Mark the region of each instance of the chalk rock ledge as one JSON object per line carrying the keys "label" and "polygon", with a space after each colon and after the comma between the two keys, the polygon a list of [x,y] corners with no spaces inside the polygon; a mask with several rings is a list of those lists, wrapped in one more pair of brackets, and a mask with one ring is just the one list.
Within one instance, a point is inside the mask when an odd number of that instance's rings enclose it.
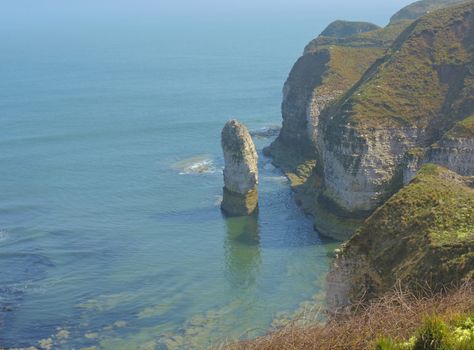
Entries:
{"label": "chalk rock ledge", "polygon": [[225,159],[224,178],[223,200],[221,204],[221,208],[224,213],[229,216],[241,216],[250,215],[256,211],[258,207],[258,166],[257,168],[258,156],[253,141],[247,128],[243,124],[236,120],[230,120],[225,125],[221,134],[221,143]]}

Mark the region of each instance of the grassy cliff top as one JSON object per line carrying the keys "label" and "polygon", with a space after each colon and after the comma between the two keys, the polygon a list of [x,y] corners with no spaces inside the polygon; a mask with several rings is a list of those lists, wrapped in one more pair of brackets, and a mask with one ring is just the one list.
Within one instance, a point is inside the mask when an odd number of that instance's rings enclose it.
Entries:
{"label": "grassy cliff top", "polygon": [[413,3],[405,7],[396,13],[391,17],[390,22],[386,27],[381,28],[374,24],[367,22],[358,22],[339,20],[333,22],[321,33],[319,37],[311,41],[305,48],[305,54],[322,47],[330,45],[337,45],[355,47],[388,47],[409,24],[428,13],[432,11],[467,2],[469,0],[422,0]]}
{"label": "grassy cliff top", "polygon": [[396,13],[391,17],[390,22],[393,23],[400,21],[407,20],[415,20],[429,12],[435,10],[457,4],[467,1],[465,0],[420,0],[422,1],[417,1],[405,7]]}
{"label": "grassy cliff top", "polygon": [[388,48],[399,35],[412,21],[402,21],[390,25],[384,28],[379,28],[374,30],[361,32],[360,33],[348,36],[326,36],[322,34],[318,37],[310,42],[305,48],[304,53],[306,54],[318,51],[317,50],[333,46],[351,47],[360,48]]}
{"label": "grassy cliff top", "polygon": [[320,86],[319,91],[324,91],[328,92],[335,91],[345,91],[355,84],[369,67],[381,56],[385,53],[385,49],[373,47],[367,48],[359,48],[339,46],[333,46],[328,49],[331,58],[327,64],[327,69],[324,74],[321,88]]}
{"label": "grassy cliff top", "polygon": [[377,235],[377,239],[384,237],[389,240],[396,238],[402,240],[408,238],[421,242],[427,239],[430,245],[440,245],[470,242],[474,245],[474,190],[465,183],[462,177],[442,167],[427,163],[418,173],[408,186],[404,187],[375,212],[366,222],[358,235],[361,239],[364,235],[369,240]]}
{"label": "grassy cliff top", "polygon": [[437,121],[449,128],[448,118],[455,120],[458,110],[472,109],[472,104],[463,102],[472,99],[472,92],[474,88],[473,69],[473,47],[472,32],[474,28],[474,1],[467,4],[436,11],[425,16],[413,23],[399,36],[386,56],[362,78],[330,112],[336,116],[335,121],[368,127],[413,126],[440,128],[433,121]]}
{"label": "grassy cliff top", "polygon": [[341,38],[355,35],[375,30],[381,28],[374,24],[367,22],[357,22],[351,21],[337,20],[328,25],[324,31],[319,35],[330,37],[336,37]]}
{"label": "grassy cliff top", "polygon": [[[351,88],[363,75],[375,61],[384,55],[387,49],[399,35],[411,22],[402,22],[382,28],[363,22],[356,22],[336,21],[331,24],[319,37],[308,44],[305,49],[304,57],[317,56],[326,56],[328,60],[321,72],[320,80],[318,90],[325,93],[338,92],[336,93],[344,92]],[[309,73],[303,69],[299,69],[306,77]],[[366,31],[362,29],[369,29],[374,28],[376,30]],[[355,35],[348,35],[352,32],[359,32]],[[304,64],[304,59],[300,61]]]}
{"label": "grassy cliff top", "polygon": [[390,45],[394,40],[413,22],[409,20],[403,20],[395,23],[391,23],[385,27],[369,32],[361,33],[358,37],[362,40],[368,40],[373,42],[377,42],[384,46]]}
{"label": "grassy cliff top", "polygon": [[455,124],[455,125],[452,129],[448,131],[447,136],[447,137],[451,138],[464,137],[474,137],[474,115],[473,115]]}
{"label": "grassy cliff top", "polygon": [[358,298],[368,290],[371,297],[381,295],[399,283],[409,288],[418,289],[421,285],[438,290],[449,284],[474,279],[474,189],[468,185],[468,179],[437,165],[426,164],[412,181],[393,196],[370,216],[344,248],[342,255],[360,261],[366,261],[368,267],[354,272],[352,297]]}

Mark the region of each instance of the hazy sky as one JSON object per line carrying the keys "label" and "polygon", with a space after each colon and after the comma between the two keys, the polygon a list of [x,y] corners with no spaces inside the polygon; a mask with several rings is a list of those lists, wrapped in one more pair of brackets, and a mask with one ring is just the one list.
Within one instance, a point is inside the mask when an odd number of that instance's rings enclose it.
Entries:
{"label": "hazy sky", "polygon": [[8,23],[15,23],[31,21],[57,21],[78,18],[137,18],[173,21],[188,20],[223,20],[235,18],[257,18],[274,17],[295,19],[299,17],[306,18],[313,16],[318,19],[325,17],[360,20],[365,19],[377,22],[386,21],[395,11],[413,1],[410,0],[392,0],[388,1],[372,0],[240,0],[113,0],[2,0],[2,9],[0,16],[4,26]]}

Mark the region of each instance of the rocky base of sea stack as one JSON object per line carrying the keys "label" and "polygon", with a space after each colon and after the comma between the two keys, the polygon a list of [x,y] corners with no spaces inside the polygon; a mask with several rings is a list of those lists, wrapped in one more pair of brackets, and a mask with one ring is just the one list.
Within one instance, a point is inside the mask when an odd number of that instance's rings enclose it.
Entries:
{"label": "rocky base of sea stack", "polygon": [[225,215],[234,217],[241,216],[246,216],[254,214],[258,211],[258,191],[256,188],[252,190],[245,194],[242,194],[230,191],[224,187],[223,190],[223,200],[221,204],[221,209]]}

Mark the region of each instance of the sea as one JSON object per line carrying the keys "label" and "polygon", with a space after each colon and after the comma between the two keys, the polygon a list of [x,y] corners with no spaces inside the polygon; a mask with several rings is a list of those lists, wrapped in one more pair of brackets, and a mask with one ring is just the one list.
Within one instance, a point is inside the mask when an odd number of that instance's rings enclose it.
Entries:
{"label": "sea", "polygon": [[[60,26],[0,27],[0,312],[0,349],[33,346],[43,349],[198,349],[218,346],[226,342],[261,335],[286,323],[292,316],[318,315],[314,310],[324,306],[324,283],[337,243],[321,237],[294,200],[287,178],[261,152],[275,138],[275,129],[281,125],[282,84],[305,45],[329,23],[329,19],[294,21],[271,20],[203,22],[137,21],[132,24],[109,20],[105,22],[63,21]],[[260,186],[260,211],[255,217],[225,218],[219,209],[223,184],[223,160],[219,135],[226,121],[233,117],[245,123],[253,135],[259,154]]]}

